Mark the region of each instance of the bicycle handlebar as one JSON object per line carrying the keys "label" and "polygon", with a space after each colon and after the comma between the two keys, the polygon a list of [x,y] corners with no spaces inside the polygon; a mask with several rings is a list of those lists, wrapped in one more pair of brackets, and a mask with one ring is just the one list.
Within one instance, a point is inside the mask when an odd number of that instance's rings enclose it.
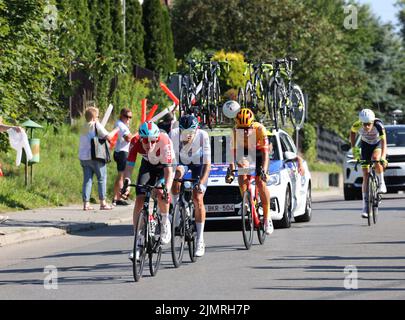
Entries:
{"label": "bicycle handlebar", "polygon": [[359,164],[364,165],[370,165],[370,164],[372,165],[378,163],[383,164],[384,162],[385,161],[381,159],[379,160],[357,160],[355,166],[355,171],[357,171],[357,168]]}

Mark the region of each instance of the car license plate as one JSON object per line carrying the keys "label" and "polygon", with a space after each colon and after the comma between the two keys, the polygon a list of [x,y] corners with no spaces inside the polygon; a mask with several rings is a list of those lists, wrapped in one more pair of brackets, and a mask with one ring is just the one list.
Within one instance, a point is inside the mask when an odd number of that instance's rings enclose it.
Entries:
{"label": "car license plate", "polygon": [[233,212],[235,209],[235,205],[233,204],[208,204],[210,205],[205,205],[206,211],[211,213],[214,212]]}

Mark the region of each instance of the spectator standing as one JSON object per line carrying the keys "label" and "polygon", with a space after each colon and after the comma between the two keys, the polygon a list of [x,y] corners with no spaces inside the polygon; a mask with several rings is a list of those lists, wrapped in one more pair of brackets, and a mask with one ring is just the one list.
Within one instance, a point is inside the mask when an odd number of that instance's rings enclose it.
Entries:
{"label": "spectator standing", "polygon": [[91,141],[96,135],[102,139],[106,139],[110,141],[118,130],[119,129],[115,129],[109,133],[99,121],[99,109],[95,107],[88,107],[85,112],[85,116],[86,122],[83,126],[81,132],[79,148],[79,157],[81,165],[83,169],[83,186],[82,190],[83,206],[83,210],[94,210],[94,208],[90,206],[90,199],[92,187],[93,175],[96,175],[98,183],[98,192],[100,203],[100,210],[111,210],[112,206],[106,203],[107,169],[106,163],[96,160],[92,160],[91,155]]}
{"label": "spectator standing", "polygon": [[130,142],[133,136],[130,132],[129,124],[132,118],[132,112],[127,108],[123,108],[120,112],[120,116],[119,120],[115,124],[115,128],[118,128],[118,135],[117,142],[115,146],[114,159],[117,165],[117,169],[118,173],[115,181],[114,188],[114,194],[112,202],[112,206],[119,205],[128,205],[129,203],[122,199],[120,191],[123,187],[124,172],[127,160],[129,149]]}

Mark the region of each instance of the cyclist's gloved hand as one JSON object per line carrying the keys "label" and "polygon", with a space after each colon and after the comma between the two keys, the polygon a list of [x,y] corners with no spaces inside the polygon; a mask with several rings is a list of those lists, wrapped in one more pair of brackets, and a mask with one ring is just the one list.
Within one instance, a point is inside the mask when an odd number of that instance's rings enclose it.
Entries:
{"label": "cyclist's gloved hand", "polygon": [[359,147],[353,147],[353,158],[356,160],[360,160],[361,156],[361,151]]}
{"label": "cyclist's gloved hand", "polygon": [[262,180],[263,181],[267,183],[269,179],[269,175],[262,169],[261,170],[260,176]]}
{"label": "cyclist's gloved hand", "polygon": [[205,193],[206,190],[206,186],[200,183],[199,183],[194,186],[196,187],[194,187],[197,192],[201,193]]}
{"label": "cyclist's gloved hand", "polygon": [[232,183],[235,177],[233,173],[231,171],[229,167],[227,170],[226,178],[225,176],[225,182],[229,184]]}
{"label": "cyclist's gloved hand", "polygon": [[386,168],[388,165],[388,161],[384,158],[382,158],[381,161],[384,168]]}
{"label": "cyclist's gloved hand", "polygon": [[131,180],[129,178],[125,178],[124,181],[123,188],[120,190],[121,196],[122,199],[127,200],[129,195],[129,189],[128,187],[130,183],[131,185]]}

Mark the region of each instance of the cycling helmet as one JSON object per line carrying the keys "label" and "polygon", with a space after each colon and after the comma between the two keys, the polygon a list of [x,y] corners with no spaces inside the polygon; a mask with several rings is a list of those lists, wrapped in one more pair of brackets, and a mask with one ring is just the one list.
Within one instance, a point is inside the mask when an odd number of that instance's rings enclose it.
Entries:
{"label": "cycling helmet", "polygon": [[181,117],[179,121],[179,127],[181,130],[194,129],[194,130],[198,128],[199,123],[196,117],[192,115],[185,115]]}
{"label": "cycling helmet", "polygon": [[151,137],[154,138],[158,138],[160,133],[160,131],[158,127],[154,122],[150,121],[146,121],[141,125],[139,130],[139,134],[141,138],[147,138]]}
{"label": "cycling helmet", "polygon": [[233,100],[228,100],[230,101],[225,102],[223,106],[223,111],[224,115],[228,118],[235,118],[237,114],[240,110],[241,108],[238,102],[237,102]]}
{"label": "cycling helmet", "polygon": [[369,109],[364,109],[360,111],[359,116],[359,120],[363,123],[370,123],[374,122],[375,118],[375,115],[373,111]]}
{"label": "cycling helmet", "polygon": [[242,108],[238,113],[236,117],[236,126],[237,128],[241,128],[250,127],[252,123],[254,120],[254,114],[250,109],[246,108]]}

